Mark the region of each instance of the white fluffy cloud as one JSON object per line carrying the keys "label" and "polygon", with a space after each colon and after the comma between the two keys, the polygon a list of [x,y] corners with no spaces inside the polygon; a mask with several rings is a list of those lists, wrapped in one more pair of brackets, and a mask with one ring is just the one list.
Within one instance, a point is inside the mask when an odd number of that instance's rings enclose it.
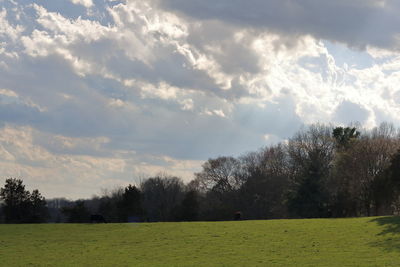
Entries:
{"label": "white fluffy cloud", "polygon": [[93,6],[93,4],[92,0],[71,0],[72,2],[73,3],[78,5],[82,5],[88,8],[92,6]]}
{"label": "white fluffy cloud", "polygon": [[[390,1],[322,2],[306,1],[301,5],[292,1],[249,1],[245,4],[237,1],[221,1],[217,4],[206,1],[151,0],[141,1],[50,1],[33,4],[5,0],[0,2],[0,167],[4,176],[20,176],[27,180],[30,186],[43,188],[44,195],[80,197],[98,192],[103,187],[131,182],[139,176],[164,171],[179,175],[189,180],[205,159],[221,155],[235,155],[289,138],[303,123],[326,122],[345,124],[357,120],[369,128],[385,120],[400,125],[399,99],[400,58],[397,54],[398,40],[395,24],[397,18],[388,9],[397,7]],[[371,21],[378,22],[374,27],[361,30]],[[374,14],[376,18],[363,18],[362,14]]]}

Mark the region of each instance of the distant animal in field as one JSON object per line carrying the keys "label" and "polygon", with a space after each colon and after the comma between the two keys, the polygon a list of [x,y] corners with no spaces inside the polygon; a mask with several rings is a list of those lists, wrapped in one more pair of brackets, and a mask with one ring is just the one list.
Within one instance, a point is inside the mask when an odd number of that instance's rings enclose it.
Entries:
{"label": "distant animal in field", "polygon": [[105,219],[102,215],[96,214],[95,215],[91,215],[90,218],[91,223],[107,223]]}
{"label": "distant animal in field", "polygon": [[242,218],[242,213],[240,211],[236,211],[234,214],[234,220],[241,220]]}

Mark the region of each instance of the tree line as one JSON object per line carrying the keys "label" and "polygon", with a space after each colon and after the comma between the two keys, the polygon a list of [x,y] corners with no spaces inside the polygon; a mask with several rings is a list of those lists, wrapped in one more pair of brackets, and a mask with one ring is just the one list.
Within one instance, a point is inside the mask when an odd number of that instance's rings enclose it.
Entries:
{"label": "tree line", "polygon": [[232,220],[236,211],[240,211],[245,219],[304,218],[350,217],[397,214],[400,210],[400,133],[391,124],[384,123],[368,131],[353,127],[334,127],[329,125],[315,124],[301,130],[288,140],[238,157],[222,156],[208,160],[203,164],[200,172],[194,174],[195,179],[186,184],[178,177],[163,175],[148,178],[139,184],[116,189],[90,199],[74,201],[63,199],[54,199],[46,201],[36,189],[31,193],[24,188],[20,179],[8,179],[0,192],[0,198],[3,202],[1,212],[4,222],[89,222],[90,214],[101,214],[109,222],[224,220]]}

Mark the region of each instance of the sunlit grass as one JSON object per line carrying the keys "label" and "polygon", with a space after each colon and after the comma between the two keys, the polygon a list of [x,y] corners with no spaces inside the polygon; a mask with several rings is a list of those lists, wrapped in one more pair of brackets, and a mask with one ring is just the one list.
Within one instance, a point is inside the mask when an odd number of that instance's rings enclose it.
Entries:
{"label": "sunlit grass", "polygon": [[113,224],[54,224],[32,225],[0,225],[0,266],[176,266],[338,266],[400,266],[400,220],[396,217],[381,217],[379,218],[287,220],[220,222],[169,223]]}

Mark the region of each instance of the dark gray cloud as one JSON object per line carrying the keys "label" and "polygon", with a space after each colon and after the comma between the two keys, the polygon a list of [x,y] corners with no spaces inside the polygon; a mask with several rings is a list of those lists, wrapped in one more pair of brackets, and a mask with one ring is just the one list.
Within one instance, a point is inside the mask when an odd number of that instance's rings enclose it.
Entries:
{"label": "dark gray cloud", "polygon": [[294,36],[310,34],[316,37],[345,43],[352,47],[363,48],[368,45],[399,50],[400,45],[396,36],[399,32],[398,27],[400,20],[399,14],[400,6],[397,1],[373,0],[363,0],[352,1],[340,0],[336,1],[326,0],[250,0],[246,1],[236,0],[221,0],[217,1],[197,0],[188,1],[184,0],[163,0],[158,2],[164,7],[203,20],[218,20],[234,24],[240,27],[255,27]]}
{"label": "dark gray cloud", "polygon": [[215,59],[221,66],[223,71],[230,74],[255,73],[260,72],[260,67],[258,55],[255,52],[250,46],[255,37],[245,32],[241,33],[243,35],[237,42],[234,35],[238,33],[236,28],[216,20],[204,21],[200,24],[189,24],[189,34],[187,38],[189,43],[204,53],[211,53]]}

